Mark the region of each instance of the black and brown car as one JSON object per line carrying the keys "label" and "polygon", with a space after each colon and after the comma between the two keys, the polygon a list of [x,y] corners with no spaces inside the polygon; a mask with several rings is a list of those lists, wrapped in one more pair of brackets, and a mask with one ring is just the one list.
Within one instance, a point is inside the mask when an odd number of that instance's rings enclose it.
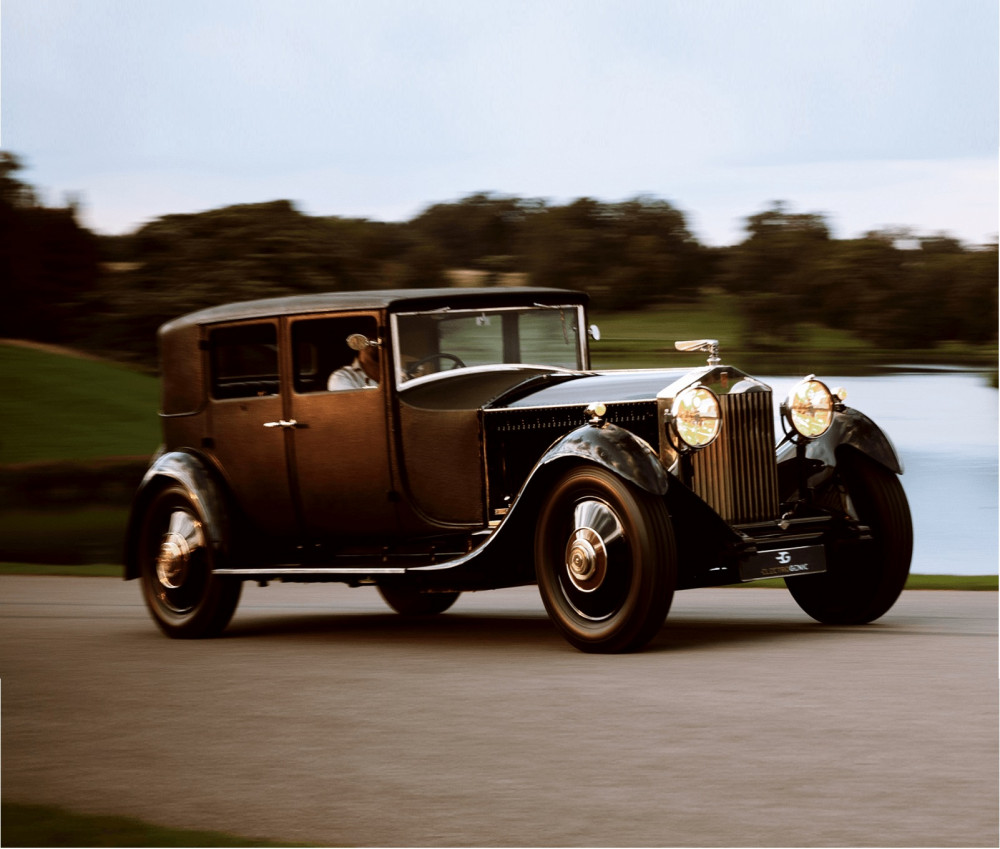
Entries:
{"label": "black and brown car", "polygon": [[677,349],[707,354],[687,368],[599,371],[590,368],[586,295],[561,289],[499,288],[346,292],[260,300],[209,308],[171,321],[160,329],[163,443],[135,496],[126,543],[126,578],[139,579],[153,620],[171,637],[218,635],[235,612],[243,581],[337,582],[376,586],[390,606],[407,616],[442,613],[464,592],[537,583],[550,619],[571,644],[587,652],[638,650],[661,629],[675,590],[782,577],[801,608],[823,623],[860,624],[881,617],[897,599],[907,578],[912,545],[911,515],[899,480],[902,464],[888,437],[873,423],[812,375],[798,382],[777,402],[769,386],[721,360],[713,339],[678,342]]}

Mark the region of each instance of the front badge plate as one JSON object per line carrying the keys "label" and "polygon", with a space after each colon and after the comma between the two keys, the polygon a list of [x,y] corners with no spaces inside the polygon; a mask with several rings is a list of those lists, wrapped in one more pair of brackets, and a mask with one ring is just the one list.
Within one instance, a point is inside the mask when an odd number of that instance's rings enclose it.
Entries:
{"label": "front badge plate", "polygon": [[822,573],[826,571],[825,547],[821,545],[814,545],[764,551],[755,554],[740,564],[741,581],[751,581],[769,578],[784,577],[806,574]]}

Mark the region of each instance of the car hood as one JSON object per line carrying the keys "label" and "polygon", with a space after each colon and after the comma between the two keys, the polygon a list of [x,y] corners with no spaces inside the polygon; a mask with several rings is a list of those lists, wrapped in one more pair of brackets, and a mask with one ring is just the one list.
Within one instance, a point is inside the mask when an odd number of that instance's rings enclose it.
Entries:
{"label": "car hood", "polygon": [[527,384],[488,406],[492,408],[514,408],[564,406],[602,402],[606,403],[632,401],[654,400],[659,392],[669,385],[691,373],[691,369],[643,370],[597,372],[580,375],[554,383],[548,382],[536,390]]}

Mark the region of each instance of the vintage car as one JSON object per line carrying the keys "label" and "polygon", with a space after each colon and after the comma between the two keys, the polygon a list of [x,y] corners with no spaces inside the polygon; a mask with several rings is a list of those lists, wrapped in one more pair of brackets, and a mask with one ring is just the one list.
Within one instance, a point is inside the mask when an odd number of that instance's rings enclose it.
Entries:
{"label": "vintage car", "polygon": [[588,653],[637,650],[660,630],[676,590],[782,577],[801,609],[822,623],[860,624],[881,617],[898,598],[908,574],[913,534],[898,455],[883,431],[812,375],[790,386],[777,411],[771,387],[721,360],[715,340],[677,341],[677,349],[708,355],[684,368],[599,371],[590,368],[587,299],[582,293],[537,287],[320,293],[205,308],[160,328],[163,442],[135,496],[127,533],[125,578],[138,580],[157,625],[171,637],[206,637],[222,632],[234,613],[244,581],[340,582],[376,586],[390,607],[407,616],[443,613],[462,592],[536,584],[552,622],[571,644]]}

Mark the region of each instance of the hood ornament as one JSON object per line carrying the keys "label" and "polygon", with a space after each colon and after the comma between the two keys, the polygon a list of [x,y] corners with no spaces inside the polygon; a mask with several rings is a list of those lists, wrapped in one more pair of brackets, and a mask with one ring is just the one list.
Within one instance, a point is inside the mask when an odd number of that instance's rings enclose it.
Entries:
{"label": "hood ornament", "polygon": [[701,339],[699,340],[675,341],[675,347],[678,351],[691,352],[696,352],[700,351],[709,353],[708,361],[708,365],[713,366],[718,365],[721,361],[719,354],[719,344],[718,340],[712,339]]}

